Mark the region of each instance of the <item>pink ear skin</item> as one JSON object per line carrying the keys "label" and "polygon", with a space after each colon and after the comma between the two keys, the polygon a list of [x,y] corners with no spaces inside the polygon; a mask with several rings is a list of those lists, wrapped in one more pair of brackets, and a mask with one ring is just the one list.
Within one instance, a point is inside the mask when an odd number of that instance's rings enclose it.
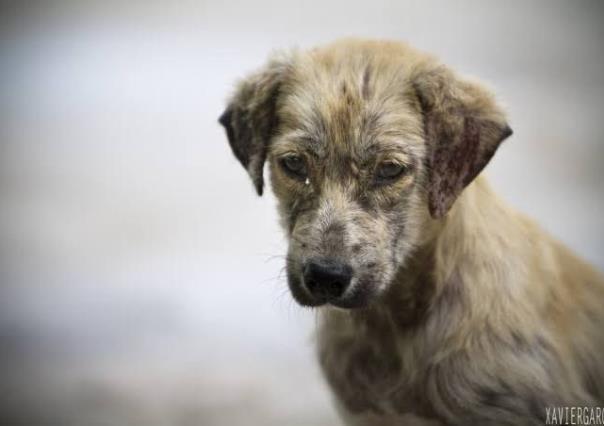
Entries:
{"label": "pink ear skin", "polygon": [[427,158],[428,170],[429,210],[432,217],[441,219],[447,213],[464,188],[473,181],[489,162],[502,142],[512,134],[504,114],[488,91],[476,83],[465,81],[443,66],[437,66],[431,70],[418,73],[414,85],[424,118],[424,131],[428,153]]}

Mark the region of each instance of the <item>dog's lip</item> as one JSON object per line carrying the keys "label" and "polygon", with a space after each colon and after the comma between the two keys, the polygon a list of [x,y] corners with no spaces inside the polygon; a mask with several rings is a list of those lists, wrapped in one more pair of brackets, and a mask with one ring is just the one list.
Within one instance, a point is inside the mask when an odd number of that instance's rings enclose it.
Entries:
{"label": "dog's lip", "polygon": [[298,301],[302,306],[307,307],[319,307],[328,306],[346,310],[349,310],[365,308],[369,304],[369,300],[363,300],[357,299],[353,300],[349,299],[337,299],[327,300],[323,299],[321,300],[313,299],[312,301],[308,300],[300,301],[299,299]]}
{"label": "dog's lip", "polygon": [[351,310],[358,309],[366,307],[367,303],[363,303],[359,304],[355,303],[349,303],[346,301],[330,301],[329,305],[337,308],[347,310]]}
{"label": "dog's lip", "polygon": [[307,298],[303,299],[303,300],[298,297],[294,296],[294,298],[301,306],[308,307],[320,307],[325,305],[329,303],[327,300],[318,300],[314,298]]}
{"label": "dog's lip", "polygon": [[358,291],[343,297],[337,298],[326,298],[328,297],[320,298],[310,297],[310,303],[306,299],[304,305],[307,306],[318,307],[327,305],[346,310],[358,309],[367,307],[373,299],[372,295],[365,292],[360,292]]}
{"label": "dog's lip", "polygon": [[351,298],[318,298],[305,294],[303,296],[298,293],[293,294],[295,300],[302,306],[307,307],[314,307],[331,306],[347,310],[352,309],[365,307],[368,303],[367,299],[355,297]]}
{"label": "dog's lip", "polygon": [[351,297],[347,298],[343,298],[330,300],[326,301],[331,305],[338,308],[350,310],[351,309],[357,309],[366,307],[371,301],[371,297]]}

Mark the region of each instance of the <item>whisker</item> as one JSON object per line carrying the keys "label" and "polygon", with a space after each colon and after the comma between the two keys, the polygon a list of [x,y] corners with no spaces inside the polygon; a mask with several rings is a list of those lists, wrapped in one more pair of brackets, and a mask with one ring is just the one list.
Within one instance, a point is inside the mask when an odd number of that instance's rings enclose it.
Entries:
{"label": "whisker", "polygon": [[273,254],[275,255],[268,255],[265,259],[264,263],[267,263],[272,261],[279,260],[287,259],[287,256],[285,255]]}

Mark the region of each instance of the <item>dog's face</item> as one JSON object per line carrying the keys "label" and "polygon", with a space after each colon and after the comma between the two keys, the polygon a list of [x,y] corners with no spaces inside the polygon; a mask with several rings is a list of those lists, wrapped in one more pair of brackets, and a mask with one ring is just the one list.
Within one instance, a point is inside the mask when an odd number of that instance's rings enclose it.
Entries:
{"label": "dog's face", "polygon": [[386,291],[413,251],[425,241],[432,225],[445,215],[460,192],[485,166],[501,141],[511,133],[502,114],[486,91],[479,86],[461,80],[433,60],[401,44],[346,41],[325,48],[271,62],[265,69],[243,81],[221,119],[235,155],[247,169],[260,194],[263,186],[262,170],[266,159],[270,165],[272,188],[278,200],[282,223],[289,238],[287,262],[288,282],[294,298],[302,305],[316,306],[328,303],[345,308],[364,307]]}
{"label": "dog's face", "polygon": [[[316,58],[305,58],[308,63],[293,67],[291,76],[296,82],[279,100],[280,126],[268,149],[272,187],[279,202],[283,225],[289,235],[289,251],[287,259],[289,285],[296,300],[305,305],[316,305],[328,302],[343,307],[363,306],[386,288],[409,251],[415,245],[427,216],[423,186],[425,149],[422,118],[418,102],[401,81],[385,81],[369,63],[364,69],[343,69],[338,73],[331,65],[315,64]],[[308,68],[312,69],[313,75],[306,75]]]}

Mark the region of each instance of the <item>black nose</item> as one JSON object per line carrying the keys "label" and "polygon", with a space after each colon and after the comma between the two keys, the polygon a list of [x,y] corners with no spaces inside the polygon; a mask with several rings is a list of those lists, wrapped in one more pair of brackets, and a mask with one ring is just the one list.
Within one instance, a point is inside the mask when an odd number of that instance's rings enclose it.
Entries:
{"label": "black nose", "polygon": [[304,281],[306,287],[311,294],[317,298],[322,299],[335,299],[341,297],[349,286],[352,276],[352,269],[348,264],[332,259],[323,258],[319,259],[313,259],[307,262],[303,269]]}

